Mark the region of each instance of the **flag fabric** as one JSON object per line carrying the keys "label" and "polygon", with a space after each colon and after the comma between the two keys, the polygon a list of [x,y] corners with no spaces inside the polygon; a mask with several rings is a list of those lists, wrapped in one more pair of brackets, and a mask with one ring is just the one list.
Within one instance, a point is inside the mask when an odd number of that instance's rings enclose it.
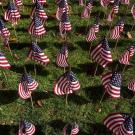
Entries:
{"label": "flag fabric", "polygon": [[79,5],[82,6],[84,5],[84,0],[79,0]]}
{"label": "flag fabric", "polygon": [[59,29],[61,37],[63,37],[63,36],[67,31],[71,31],[72,27],[70,22],[69,17],[67,13],[68,12],[64,12],[62,16],[61,15],[61,19],[59,23]]}
{"label": "flag fabric", "polygon": [[64,12],[67,12],[68,15],[69,11],[69,7],[67,1],[68,0],[59,0],[61,1],[57,1],[58,7],[56,12],[56,16],[57,20],[59,20],[60,21],[62,16]]}
{"label": "flag fabric", "polygon": [[111,131],[114,133],[112,134],[119,135],[133,135],[133,119],[130,115],[129,117],[129,114],[125,113],[117,112],[119,113],[112,113],[107,116],[103,121],[104,125]]}
{"label": "flag fabric", "polygon": [[0,19],[0,34],[2,37],[3,38],[9,38],[10,34],[9,30],[7,29],[3,21],[3,20]]}
{"label": "flag fabric", "polygon": [[100,0],[100,2],[101,6],[106,7],[109,5],[110,1],[111,0]]}
{"label": "flag fabric", "polygon": [[65,125],[63,129],[64,135],[77,135],[79,132],[79,126],[76,122],[74,123],[70,123]]}
{"label": "flag fabric", "polygon": [[93,0],[89,0],[86,4],[86,5],[83,10],[81,14],[81,18],[89,18],[90,16],[91,10],[92,12],[93,4]]}
{"label": "flag fabric", "polygon": [[133,91],[134,93],[135,91],[135,78],[131,80],[128,84],[128,89]]}
{"label": "flag fabric", "polygon": [[27,99],[31,97],[31,95],[32,91],[36,90],[38,86],[38,82],[34,80],[31,76],[24,74],[23,74],[20,81],[18,89],[18,93],[21,98],[23,99]]}
{"label": "flag fabric", "polygon": [[62,75],[55,81],[54,88],[54,93],[57,95],[61,95],[70,94],[74,92],[79,90],[80,88],[80,84],[74,73],[72,71],[68,71]]}
{"label": "flag fabric", "polygon": [[111,22],[112,21],[113,21],[114,16],[118,13],[119,9],[119,0],[115,0],[114,3],[113,7],[109,14],[107,18],[107,20]]}
{"label": "flag fabric", "polygon": [[134,19],[135,19],[135,4],[134,4],[131,9],[131,12]]}
{"label": "flag fabric", "polygon": [[34,134],[36,130],[35,125],[31,123],[26,121],[26,120],[22,121],[21,121],[19,125],[19,128],[18,135],[34,135]]}
{"label": "flag fabric", "polygon": [[68,57],[68,49],[67,45],[64,45],[58,53],[56,59],[56,64],[60,67],[64,67],[64,68],[69,66],[67,59]]}
{"label": "flag fabric", "polygon": [[109,72],[103,75],[102,76],[101,78],[103,87],[104,87],[106,94],[112,98],[120,98],[120,93],[121,87],[122,77],[120,73],[115,72],[113,73]]}
{"label": "flag fabric", "polygon": [[89,42],[94,40],[98,37],[96,37],[96,33],[100,32],[99,31],[99,23],[97,21],[89,30],[89,31],[86,37],[86,41]]}
{"label": "flag fabric", "polygon": [[99,44],[95,46],[93,50],[91,52],[91,54],[90,54],[94,62],[96,62],[104,68],[110,63],[112,63],[112,57],[110,49],[107,38],[104,38]]}
{"label": "flag fabric", "polygon": [[16,25],[18,21],[20,18],[20,14],[17,8],[14,3],[10,1],[7,9],[4,14],[4,19],[7,21],[11,21],[13,25]]}
{"label": "flag fabric", "polygon": [[121,56],[119,60],[120,63],[125,65],[129,65],[130,63],[130,59],[131,59],[135,52],[135,45],[130,45],[132,46],[129,46],[126,50]]}
{"label": "flag fabric", "polygon": [[13,0],[13,2],[14,2],[16,6],[20,6],[24,4],[23,3],[22,0]]}
{"label": "flag fabric", "polygon": [[33,8],[30,16],[31,16],[32,19],[35,14],[39,17],[43,24],[47,19],[48,17],[45,11],[44,10],[42,5],[37,1],[35,4],[34,8]]}
{"label": "flag fabric", "polygon": [[40,19],[36,14],[33,18],[33,19],[28,29],[29,34],[39,38],[43,37],[43,36],[46,32],[46,31],[43,25],[41,20]]}
{"label": "flag fabric", "polygon": [[119,39],[120,37],[120,33],[123,32],[124,26],[124,20],[122,18],[117,24],[111,31],[110,34],[110,38],[113,39]]}
{"label": "flag fabric", "polygon": [[50,61],[48,57],[47,58],[47,54],[46,56],[43,51],[41,49],[36,43],[32,43],[32,47],[30,49],[28,56],[29,58],[37,62],[42,65],[47,65],[49,62]]}
{"label": "flag fabric", "polygon": [[11,66],[8,61],[7,59],[1,51],[0,54],[0,68],[6,69],[10,69],[11,67]]}
{"label": "flag fabric", "polygon": [[44,5],[46,2],[46,0],[32,0],[33,4],[34,3],[38,1],[41,5]]}
{"label": "flag fabric", "polygon": [[130,0],[121,0],[119,1],[123,4],[128,4],[126,5],[130,4]]}

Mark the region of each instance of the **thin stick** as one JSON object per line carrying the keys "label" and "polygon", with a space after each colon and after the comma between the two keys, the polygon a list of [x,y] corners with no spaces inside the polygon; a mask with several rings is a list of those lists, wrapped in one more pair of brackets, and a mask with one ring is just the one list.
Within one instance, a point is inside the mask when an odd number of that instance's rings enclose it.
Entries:
{"label": "thin stick", "polygon": [[32,109],[34,109],[33,101],[32,97],[32,93],[30,98],[31,100]]}
{"label": "thin stick", "polygon": [[94,72],[94,77],[96,75],[98,67],[98,63],[96,66],[96,68]]}
{"label": "thin stick", "polygon": [[6,80],[7,81],[8,81],[7,77],[4,71],[2,69],[2,72]]}
{"label": "thin stick", "polygon": [[66,105],[68,105],[68,94],[66,92]]}
{"label": "thin stick", "polygon": [[90,54],[92,45],[92,41],[91,40],[89,51],[89,56]]}
{"label": "thin stick", "polygon": [[65,66],[64,68],[64,74],[65,72]]}
{"label": "thin stick", "polygon": [[100,100],[99,104],[101,104],[104,97],[106,93],[106,92],[105,90]]}
{"label": "thin stick", "polygon": [[16,38],[17,38],[17,42],[18,41],[17,32],[16,34],[16,29],[15,25],[13,25],[14,29],[14,33]]}
{"label": "thin stick", "polygon": [[117,71],[118,65],[118,63],[115,68],[115,71]]}
{"label": "thin stick", "polygon": [[117,48],[118,40],[120,39],[117,39],[115,45],[114,50],[116,53],[116,57],[117,55]]}
{"label": "thin stick", "polygon": [[123,74],[126,68],[126,65],[124,65],[124,67],[122,71],[122,75]]}
{"label": "thin stick", "polygon": [[37,72],[36,68],[36,64],[34,62],[34,69],[35,79],[36,77]]}

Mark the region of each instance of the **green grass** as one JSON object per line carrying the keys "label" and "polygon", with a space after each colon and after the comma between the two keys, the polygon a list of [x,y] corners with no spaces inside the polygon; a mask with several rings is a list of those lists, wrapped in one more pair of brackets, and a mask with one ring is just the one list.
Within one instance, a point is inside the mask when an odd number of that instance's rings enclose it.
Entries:
{"label": "green grass", "polygon": [[[134,76],[135,72],[134,63],[134,56],[131,62],[132,66],[125,70],[122,83],[122,91],[121,95],[125,98],[118,100],[113,100],[105,97],[100,106],[99,103],[103,93],[100,76],[93,77],[87,74],[87,68],[88,66],[90,71],[94,65],[90,59],[88,54],[89,44],[85,41],[86,33],[87,33],[86,28],[94,22],[95,18],[95,14],[100,11],[101,21],[100,19],[101,24],[100,31],[98,34],[98,39],[92,43],[95,45],[101,40],[101,37],[107,33],[107,29],[109,29],[110,24],[103,18],[105,10],[101,8],[97,1],[95,3],[95,7],[93,8],[91,18],[88,20],[81,20],[78,14],[80,14],[83,8],[77,5],[79,3],[71,1],[72,11],[70,16],[72,27],[72,32],[69,33],[67,38],[69,46],[69,61],[72,70],[76,75],[81,85],[80,91],[68,97],[68,105],[65,105],[65,96],[57,96],[53,94],[53,85],[55,80],[63,73],[63,69],[57,67],[55,63],[56,55],[63,43],[59,35],[58,27],[58,23],[55,19],[51,19],[50,16],[55,13],[56,9],[56,4],[52,1],[48,1],[49,6],[45,9],[49,18],[46,24],[47,35],[42,39],[38,41],[38,44],[48,56],[51,62],[47,67],[43,67],[36,63],[37,75],[35,79],[38,81],[39,85],[38,89],[32,94],[34,102],[38,99],[42,99],[44,106],[41,108],[36,108],[32,110],[30,101],[28,100],[24,101],[19,98],[17,91],[20,77],[23,72],[23,65],[26,64],[27,72],[34,77],[34,62],[30,61],[25,64],[24,61],[26,59],[31,43],[29,36],[27,32],[28,25],[30,24],[31,19],[29,18],[29,14],[32,8],[29,0],[24,0],[24,13],[21,12],[22,17],[18,24],[16,29],[18,37],[19,44],[12,43],[11,46],[12,51],[17,54],[20,58],[13,67],[13,69],[9,71],[6,70],[5,72],[8,77],[8,81],[5,80],[3,75],[0,73],[0,83],[1,87],[0,94],[0,132],[3,135],[15,135],[17,132],[18,124],[21,118],[22,117],[35,124],[38,128],[38,135],[62,135],[62,129],[66,123],[75,121],[79,124],[80,128],[80,135],[92,135],[95,130],[98,135],[112,135],[103,125],[102,121],[107,114],[111,112],[125,112],[130,113],[133,117],[135,114],[134,110],[135,102],[135,98],[127,88],[128,83]],[[118,43],[118,55],[120,55],[135,38],[128,39],[123,36]],[[131,29],[131,26],[135,23],[130,13],[130,9],[127,10],[129,14],[126,18],[125,25],[125,29]],[[113,22],[112,26],[114,26],[120,17],[125,15],[126,6],[120,5],[120,10],[118,15]],[[109,43],[112,50],[113,56],[114,61],[118,59],[113,48],[116,42],[109,39]],[[8,51],[4,49],[2,43],[0,43],[1,49],[6,55],[12,65],[13,65],[13,61]],[[11,33],[11,37],[14,37],[14,32],[11,24],[7,22],[7,25]],[[115,65],[109,67],[109,70],[115,69]],[[131,32],[134,38],[135,34],[135,29]],[[81,30],[82,30],[81,34],[76,34]],[[96,111],[101,108],[101,112]]]}

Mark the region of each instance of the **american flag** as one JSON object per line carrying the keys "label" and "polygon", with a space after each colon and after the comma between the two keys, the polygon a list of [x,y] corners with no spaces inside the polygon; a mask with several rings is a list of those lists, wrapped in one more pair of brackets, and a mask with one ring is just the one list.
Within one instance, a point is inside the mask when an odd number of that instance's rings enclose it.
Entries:
{"label": "american flag", "polygon": [[114,133],[112,134],[121,135],[133,135],[133,118],[126,113],[112,113],[108,115],[103,121],[104,125],[110,130]]}
{"label": "american flag", "polygon": [[41,5],[44,5],[46,2],[46,0],[32,0],[33,4],[34,3],[38,1]]}
{"label": "american flag", "polygon": [[21,78],[21,80],[19,84],[18,91],[19,96],[23,99],[27,99],[31,97],[31,92],[35,90],[36,90],[36,89],[38,86],[38,82],[35,81],[31,76],[24,74],[23,74]]}
{"label": "american flag", "polygon": [[129,46],[126,50],[121,56],[119,60],[120,63],[125,65],[129,65],[130,63],[129,62],[132,56],[134,55],[135,51],[135,45],[130,45],[132,46]]}
{"label": "american flag", "polygon": [[59,28],[60,34],[63,38],[63,33],[64,35],[66,31],[71,31],[72,27],[70,21],[69,22],[69,17],[67,13],[68,12],[64,12],[62,16],[61,17],[60,23],[59,24]]}
{"label": "american flag", "polygon": [[134,4],[131,9],[131,12],[134,19],[135,19],[135,4]]}
{"label": "american flag", "polygon": [[130,0],[120,0],[122,4],[129,4],[130,2]]}
{"label": "american flag", "polygon": [[124,26],[124,20],[122,18],[117,24],[111,31],[110,34],[110,38],[113,39],[119,39],[120,37],[120,33],[123,32]]}
{"label": "american flag", "polygon": [[112,62],[112,57],[108,42],[107,38],[105,38],[100,42],[101,43],[94,47],[94,48],[91,52],[91,56],[93,60],[94,61],[98,63],[99,64],[104,68],[110,63]]}
{"label": "american flag", "polygon": [[28,29],[29,34],[40,38],[44,36],[43,35],[47,32],[46,31],[43,25],[41,20],[40,19],[36,14],[33,18],[33,19]]}
{"label": "american flag", "polygon": [[83,6],[84,4],[84,0],[79,0],[79,5]]}
{"label": "american flag", "polygon": [[4,15],[4,19],[7,21],[11,21],[13,25],[16,25],[18,21],[20,18],[20,14],[17,8],[14,3],[10,1],[8,7],[9,8],[5,11]]}
{"label": "american flag", "polygon": [[100,2],[101,6],[105,7],[109,5],[110,1],[111,0],[100,0]]}
{"label": "american flag", "polygon": [[22,0],[13,0],[13,2],[14,2],[16,6],[20,6],[24,4],[23,3]]}
{"label": "american flag", "polygon": [[120,97],[120,93],[121,87],[122,77],[120,73],[115,72],[113,73],[109,72],[109,73],[104,74],[101,79],[102,81],[103,86],[106,92],[110,97],[115,98],[119,98]]}
{"label": "american flag", "polygon": [[8,61],[7,59],[1,51],[0,54],[0,68],[6,69],[10,69],[11,67],[11,66]]}
{"label": "american flag", "polygon": [[42,5],[37,1],[35,4],[35,6],[32,11],[30,16],[31,16],[32,19],[35,14],[40,18],[43,23],[44,23],[47,18],[48,18],[46,12],[44,10]]}
{"label": "american flag", "polygon": [[76,122],[74,123],[70,123],[65,125],[63,129],[64,135],[70,134],[71,135],[77,135],[79,132],[79,126]]}
{"label": "american flag", "polygon": [[118,13],[119,9],[119,0],[115,0],[114,3],[113,7],[109,14],[107,18],[108,21],[112,21],[114,17],[114,15]]}
{"label": "american flag", "polygon": [[4,23],[3,20],[0,19],[0,35],[4,38],[9,38],[10,34],[9,30],[6,28]]}
{"label": "american flag", "polygon": [[91,10],[92,12],[93,4],[93,0],[89,0],[84,8],[84,9],[81,14],[81,18],[89,18],[90,16]]}
{"label": "american flag", "polygon": [[21,121],[19,125],[19,128],[18,135],[33,135],[34,134],[36,130],[35,125],[31,124],[33,123],[28,122],[25,120],[23,121]]}
{"label": "american flag", "polygon": [[37,62],[42,65],[47,65],[49,62],[50,61],[48,57],[47,58],[47,54],[46,56],[43,51],[41,49],[36,43],[32,43],[32,46],[29,52],[28,57],[33,60]]}
{"label": "american flag", "polygon": [[59,20],[60,21],[62,16],[64,12],[67,12],[67,15],[69,11],[69,7],[67,1],[68,0],[62,0],[58,2],[58,7],[56,12],[56,16],[57,20]]}
{"label": "american flag", "polygon": [[134,93],[135,91],[135,78],[131,80],[128,84],[128,89],[133,91]]}
{"label": "american flag", "polygon": [[60,67],[68,67],[69,65],[67,60],[68,56],[68,49],[67,45],[64,45],[58,53],[56,59],[56,64]]}
{"label": "american flag", "polygon": [[96,33],[99,32],[99,22],[96,22],[89,30],[89,31],[86,37],[86,41],[88,42],[92,41],[96,39]]}
{"label": "american flag", "polygon": [[54,93],[57,95],[63,95],[73,93],[75,91],[76,91],[80,89],[80,84],[76,77],[75,78],[75,74],[71,71],[67,71],[67,72],[60,76],[55,82],[54,89]]}

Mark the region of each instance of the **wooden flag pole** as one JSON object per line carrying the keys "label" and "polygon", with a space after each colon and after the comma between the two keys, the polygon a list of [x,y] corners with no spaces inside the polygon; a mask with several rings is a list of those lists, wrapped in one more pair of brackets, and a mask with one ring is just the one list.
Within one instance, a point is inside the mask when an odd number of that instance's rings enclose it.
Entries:
{"label": "wooden flag pole", "polygon": [[89,57],[90,55],[92,46],[92,42],[91,40],[89,51]]}
{"label": "wooden flag pole", "polygon": [[68,105],[68,94],[66,92],[66,105]]}
{"label": "wooden flag pole", "polygon": [[[34,62],[34,69],[35,79],[37,74],[36,64]],[[38,41],[36,37],[36,45]]]}
{"label": "wooden flag pole", "polygon": [[104,92],[100,100],[99,105],[101,104],[106,93],[105,89]]}
{"label": "wooden flag pole", "polygon": [[97,62],[96,68],[94,72],[94,77],[96,75],[98,67],[98,63]]}
{"label": "wooden flag pole", "polygon": [[[32,97],[32,93],[31,92],[31,97],[30,97],[32,109],[34,109],[33,101]],[[24,66],[24,71],[26,75],[28,75],[25,65]]]}
{"label": "wooden flag pole", "polygon": [[114,50],[116,54],[117,57],[117,46],[119,39],[117,38],[115,45]]}
{"label": "wooden flag pole", "polygon": [[126,65],[124,65],[124,67],[122,71],[122,75],[123,74],[126,68]]}

